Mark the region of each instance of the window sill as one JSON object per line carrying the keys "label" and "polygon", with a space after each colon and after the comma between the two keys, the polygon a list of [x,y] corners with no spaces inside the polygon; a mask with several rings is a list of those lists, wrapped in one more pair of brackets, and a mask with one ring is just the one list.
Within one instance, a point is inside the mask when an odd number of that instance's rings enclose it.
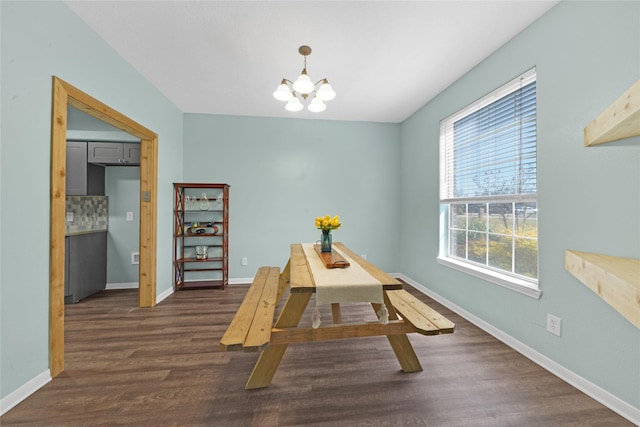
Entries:
{"label": "window sill", "polygon": [[542,292],[538,289],[532,283],[509,276],[470,265],[451,258],[437,257],[437,263],[465,273],[520,293],[535,299],[540,299]]}

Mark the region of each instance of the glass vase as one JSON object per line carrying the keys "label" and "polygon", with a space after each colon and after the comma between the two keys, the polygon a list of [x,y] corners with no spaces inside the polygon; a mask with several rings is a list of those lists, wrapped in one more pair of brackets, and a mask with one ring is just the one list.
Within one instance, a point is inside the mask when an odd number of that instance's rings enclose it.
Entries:
{"label": "glass vase", "polygon": [[332,250],[332,239],[331,230],[322,230],[321,239],[321,252],[331,252]]}

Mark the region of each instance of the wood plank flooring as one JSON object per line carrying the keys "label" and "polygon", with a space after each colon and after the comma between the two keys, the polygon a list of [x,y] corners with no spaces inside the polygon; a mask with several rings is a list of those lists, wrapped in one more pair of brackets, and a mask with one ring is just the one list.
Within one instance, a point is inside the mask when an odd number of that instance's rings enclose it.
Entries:
{"label": "wood plank flooring", "polygon": [[[154,308],[137,308],[137,292],[129,290],[106,291],[66,308],[65,333],[66,363],[64,372],[0,418],[1,426],[398,426],[616,426],[632,426],[626,420],[551,374],[447,309],[407,286],[408,290],[457,324],[454,334],[427,337],[411,333],[410,339],[425,370],[418,373],[403,374],[385,337],[290,345],[270,388],[246,391],[243,387],[259,354],[220,351],[218,343],[247,290],[249,285],[230,285],[227,289],[193,290],[176,292]],[[343,307],[343,321],[374,317],[372,308],[366,304]],[[321,310],[323,322],[330,322],[330,309],[328,305]],[[310,324],[311,312],[302,321]]]}

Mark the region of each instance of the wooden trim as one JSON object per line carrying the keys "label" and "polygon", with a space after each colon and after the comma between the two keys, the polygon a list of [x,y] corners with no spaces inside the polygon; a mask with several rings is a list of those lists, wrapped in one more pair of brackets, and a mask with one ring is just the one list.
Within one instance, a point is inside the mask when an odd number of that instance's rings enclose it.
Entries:
{"label": "wooden trim", "polygon": [[64,250],[65,230],[64,226],[65,208],[66,144],[67,106],[72,106],[136,137],[141,140],[140,188],[141,187],[140,225],[139,306],[155,306],[156,290],[157,204],[157,153],[158,135],[71,85],[54,76],[53,80],[52,103],[50,209],[50,296],[49,318],[50,322],[49,357],[51,376],[54,377],[64,370]]}
{"label": "wooden trim", "polygon": [[155,136],[149,139],[141,139],[140,184],[140,260],[139,281],[139,307],[151,307],[156,305],[156,292],[157,232],[157,154],[158,138]]}
{"label": "wooden trim", "polygon": [[584,146],[590,146],[605,143],[640,135],[640,80],[633,85],[584,129]]}
{"label": "wooden trim", "polygon": [[78,109],[89,115],[113,126],[140,139],[157,139],[157,134],[134,121],[103,103],[71,85],[54,76],[54,79],[58,81],[66,91],[68,95],[68,105]]}
{"label": "wooden trim", "polygon": [[51,161],[50,194],[50,280],[49,335],[50,342],[49,361],[51,376],[54,377],[64,370],[64,305],[65,253],[65,212],[66,182],[65,178],[66,170],[66,139],[67,105],[68,99],[67,92],[59,80],[54,77],[53,86]]}
{"label": "wooden trim", "polygon": [[640,329],[640,260],[568,250],[565,250],[565,269],[573,275],[603,299],[623,316]]}

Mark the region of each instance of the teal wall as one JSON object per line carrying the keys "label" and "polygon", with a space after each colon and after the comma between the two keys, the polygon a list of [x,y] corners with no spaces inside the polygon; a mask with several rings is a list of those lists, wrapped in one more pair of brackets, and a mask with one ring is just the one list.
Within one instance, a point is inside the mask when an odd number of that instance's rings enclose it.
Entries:
{"label": "teal wall", "polygon": [[[563,253],[566,248],[640,258],[640,173],[640,140],[636,138],[592,148],[582,147],[582,128],[640,77],[640,2],[563,2],[400,125],[182,114],[60,2],[1,2],[0,6],[1,34],[0,234],[0,396],[4,397],[48,369],[48,254],[51,76],[55,74],[159,134],[158,207],[158,294],[171,289],[172,182],[225,182],[231,185],[230,278],[251,278],[260,265],[284,265],[290,242],[317,240],[319,232],[312,226],[315,215],[340,214],[345,225],[334,236],[388,271],[404,273],[480,318],[626,402],[640,409],[640,336],[638,330],[563,269]],[[533,66],[538,66],[540,257],[542,299],[538,301],[436,264],[439,237],[438,182],[438,121]],[[559,338],[545,331],[547,312],[563,318],[563,335]],[[239,265],[243,255],[250,259],[247,268]]]}
{"label": "teal wall", "polygon": [[[635,407],[640,409],[640,335],[639,330],[564,269],[564,250],[569,249],[640,259],[640,138],[588,148],[583,146],[583,128],[640,77],[640,2],[562,2],[416,113],[402,124],[401,171],[401,252],[399,270],[420,283],[530,347]],[[537,65],[538,109],[538,148],[539,260],[541,299],[536,300],[437,264],[439,235],[438,156],[439,121],[525,71]],[[562,318],[562,338],[546,331],[547,312]]]}
{"label": "teal wall", "polygon": [[158,260],[157,277],[158,294],[171,288],[171,231],[172,218],[171,211],[172,198],[171,183],[182,177],[182,113],[116,53],[61,2],[36,2],[2,1],[0,5],[1,27],[0,31],[1,89],[0,200],[2,207],[0,222],[0,394],[2,398],[49,369],[49,215],[52,76],[57,76],[140,123],[159,134],[158,160]]}
{"label": "teal wall", "polygon": [[[334,241],[342,241],[359,254],[366,254],[369,260],[391,271],[397,267],[399,259],[398,221],[399,207],[399,125],[395,124],[221,116],[184,114],[184,182],[220,182],[230,184],[230,278],[252,278],[260,265],[284,266],[288,258],[290,243],[317,241],[320,233],[314,226],[315,217],[327,214],[340,216],[344,226],[334,232]],[[249,262],[245,268],[240,265],[240,258],[246,256]]]}

